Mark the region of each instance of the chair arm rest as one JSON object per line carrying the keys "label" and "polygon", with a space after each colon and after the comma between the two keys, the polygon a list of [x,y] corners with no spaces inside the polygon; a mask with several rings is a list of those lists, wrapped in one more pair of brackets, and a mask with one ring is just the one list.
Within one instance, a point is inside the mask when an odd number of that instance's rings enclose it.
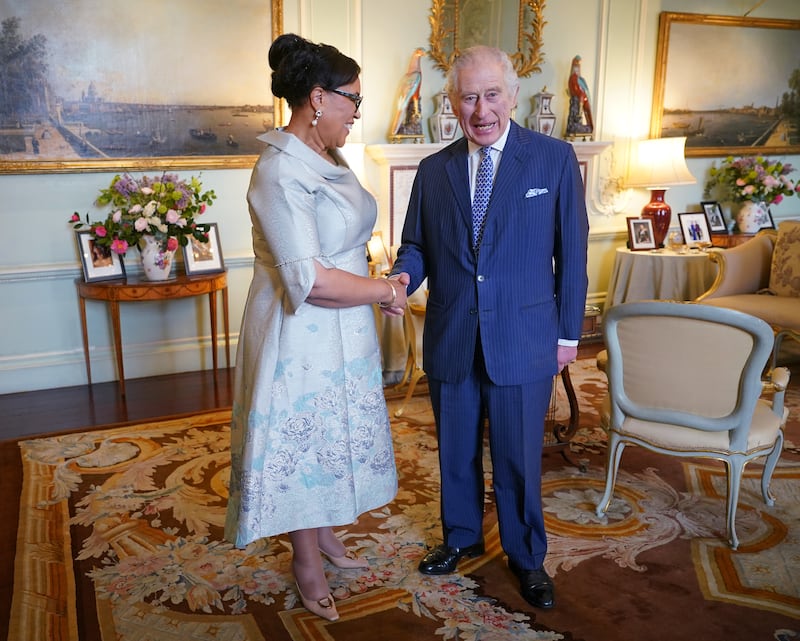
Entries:
{"label": "chair arm rest", "polygon": [[775,414],[779,416],[783,416],[785,392],[790,379],[790,372],[788,368],[784,367],[779,367],[772,370],[769,376],[769,380],[762,382],[762,393],[773,394],[772,409]]}
{"label": "chair arm rest", "polygon": [[761,233],[752,239],[738,246],[728,249],[713,249],[708,252],[708,258],[718,264],[718,273],[710,289],[695,300],[699,302],[707,298],[713,298],[741,294],[752,294],[769,286],[769,280],[774,239],[773,234]]}
{"label": "chair arm rest", "polygon": [[771,384],[775,389],[777,391],[785,391],[788,385],[791,376],[790,371],[787,367],[778,367],[771,371],[770,380]]}

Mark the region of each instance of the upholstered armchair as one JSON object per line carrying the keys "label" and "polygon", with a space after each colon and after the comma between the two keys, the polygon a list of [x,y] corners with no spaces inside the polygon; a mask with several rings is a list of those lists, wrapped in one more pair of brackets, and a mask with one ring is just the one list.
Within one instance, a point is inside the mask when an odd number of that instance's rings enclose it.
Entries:
{"label": "upholstered armchair", "polygon": [[729,249],[709,251],[709,258],[718,264],[718,275],[709,290],[697,298],[695,302],[738,310],[758,317],[770,324],[776,336],[771,366],[775,366],[782,339],[788,336],[800,342],[800,221],[782,221],[776,230],[767,230],[760,232],[752,239],[738,246]]}
{"label": "upholstered armchair", "polygon": [[773,333],[766,321],[731,309],[687,303],[661,302],[637,302],[611,307],[603,324],[608,357],[598,361],[608,377],[609,393],[607,410],[602,420],[608,433],[608,454],[605,489],[595,511],[601,518],[608,509],[612,499],[616,476],[625,445],[634,444],[665,455],[723,460],[727,471],[727,536],[732,548],[738,548],[735,520],[743,469],[749,461],[764,456],[766,460],[761,478],[761,492],[766,505],[775,504],[768,487],[783,447],[783,429],[787,416],[784,404],[785,389],[789,381],[789,369],[779,367],[771,372],[771,400],[763,396],[761,374],[772,349]]}

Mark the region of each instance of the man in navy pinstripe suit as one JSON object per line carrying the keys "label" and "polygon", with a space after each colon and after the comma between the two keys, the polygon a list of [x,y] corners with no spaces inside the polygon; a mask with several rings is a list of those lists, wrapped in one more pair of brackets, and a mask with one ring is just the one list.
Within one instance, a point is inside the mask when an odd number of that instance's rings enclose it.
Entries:
{"label": "man in navy pinstripe suit", "polygon": [[[520,85],[508,56],[499,49],[480,46],[463,51],[448,73],[447,90],[465,137],[421,161],[412,190],[394,273],[413,292],[427,276],[429,290],[422,353],[438,432],[443,543],[428,552],[418,565],[421,573],[435,575],[455,572],[459,559],[484,554],[482,523],[484,495],[482,452],[484,417],[488,417],[494,488],[502,545],[524,598],[536,608],[554,606],[554,584],[543,568],[547,545],[541,501],[541,464],[544,420],[550,398],[553,376],[576,357],[583,319],[587,286],[586,262],[588,227],[581,176],[574,151],[568,143],[524,129],[511,120]],[[494,178],[483,230],[473,242],[473,195],[483,148],[488,146]]]}

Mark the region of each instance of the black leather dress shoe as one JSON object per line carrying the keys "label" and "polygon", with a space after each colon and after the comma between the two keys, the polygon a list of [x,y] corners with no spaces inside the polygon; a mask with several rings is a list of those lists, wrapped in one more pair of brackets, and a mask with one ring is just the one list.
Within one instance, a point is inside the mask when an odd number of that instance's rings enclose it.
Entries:
{"label": "black leather dress shoe", "polygon": [[537,608],[548,609],[554,607],[555,603],[554,596],[554,587],[552,579],[548,576],[544,569],[532,570],[526,570],[521,568],[514,563],[509,561],[509,566],[512,571],[520,581],[520,593],[527,602]]}
{"label": "black leather dress shoe", "polygon": [[480,541],[470,546],[460,548],[452,547],[442,544],[429,551],[422,559],[419,564],[418,568],[421,573],[428,575],[441,575],[455,573],[458,562],[462,557],[476,557],[484,554],[485,550],[484,542]]}

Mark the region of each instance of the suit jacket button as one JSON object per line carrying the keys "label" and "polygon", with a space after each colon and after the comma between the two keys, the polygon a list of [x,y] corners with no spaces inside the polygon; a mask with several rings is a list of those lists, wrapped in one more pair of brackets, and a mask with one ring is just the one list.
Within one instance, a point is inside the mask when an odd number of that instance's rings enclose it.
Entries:
{"label": "suit jacket button", "polygon": [[477,277],[477,281],[480,282],[484,282],[485,278],[483,275],[478,275]]}

